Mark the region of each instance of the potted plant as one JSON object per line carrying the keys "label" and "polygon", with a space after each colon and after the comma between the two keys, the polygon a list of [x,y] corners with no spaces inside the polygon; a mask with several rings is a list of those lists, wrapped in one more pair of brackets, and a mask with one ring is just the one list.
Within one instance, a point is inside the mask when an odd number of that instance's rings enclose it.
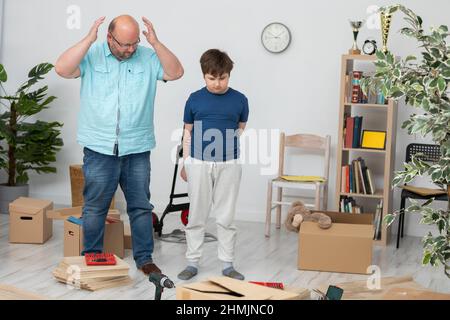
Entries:
{"label": "potted plant", "polygon": [[0,185],[0,213],[8,213],[8,204],[20,196],[28,196],[28,171],[35,171],[41,173],[56,172],[56,168],[49,165],[56,160],[56,153],[64,143],[59,136],[62,124],[57,122],[46,122],[38,120],[33,122],[27,120],[49,106],[56,97],[47,95],[47,85],[35,90],[31,89],[38,81],[44,79],[44,75],[52,69],[54,65],[47,63],[43,63],[32,68],[28,75],[28,80],[21,84],[13,96],[7,93],[3,85],[7,80],[7,75],[4,66],[0,64],[0,114],[0,168],[6,171],[8,179],[6,183]]}
{"label": "potted plant", "polygon": [[[409,134],[420,134],[424,137],[431,136],[434,143],[440,146],[441,155],[438,163],[430,164],[420,160],[420,154],[416,155],[410,162],[405,164],[405,170],[396,172],[392,183],[394,187],[410,182],[419,176],[429,176],[432,182],[446,190],[450,199],[450,101],[448,92],[450,79],[450,48],[445,40],[449,37],[448,27],[444,25],[431,29],[430,33],[425,33],[422,27],[422,19],[411,10],[401,5],[395,5],[379,9],[391,14],[397,11],[404,12],[407,25],[400,30],[402,34],[416,40],[421,48],[421,54],[419,58],[413,55],[400,59],[395,59],[391,52],[377,51],[376,74],[362,83],[363,90],[367,90],[373,81],[381,82],[381,86],[384,96],[393,99],[405,98],[405,103],[419,110],[413,114],[403,123],[402,128],[407,129]],[[436,226],[440,235],[434,236],[431,232],[422,239],[424,248],[422,264],[435,266],[441,263],[444,267],[445,274],[450,278],[450,202],[442,209],[433,209],[430,205],[433,199],[421,204],[414,202],[404,212],[419,212],[422,216],[421,223]],[[399,212],[385,216],[384,222],[388,224],[392,223]]]}

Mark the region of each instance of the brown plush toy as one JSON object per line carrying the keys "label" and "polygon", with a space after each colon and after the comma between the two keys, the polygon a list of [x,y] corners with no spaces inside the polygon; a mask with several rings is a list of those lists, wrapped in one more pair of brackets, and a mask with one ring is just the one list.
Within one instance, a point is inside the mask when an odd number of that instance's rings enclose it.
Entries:
{"label": "brown plush toy", "polygon": [[331,227],[332,223],[331,218],[324,213],[318,212],[311,213],[311,211],[307,209],[301,201],[293,202],[288,212],[287,218],[285,222],[286,228],[290,231],[299,232],[300,224],[304,221],[314,221],[318,223],[319,227],[323,229],[327,229]]}

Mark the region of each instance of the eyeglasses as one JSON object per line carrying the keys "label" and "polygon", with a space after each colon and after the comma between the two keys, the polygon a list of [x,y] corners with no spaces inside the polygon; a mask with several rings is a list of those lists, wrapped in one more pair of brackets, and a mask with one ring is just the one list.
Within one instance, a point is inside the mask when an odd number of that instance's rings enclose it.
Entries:
{"label": "eyeglasses", "polygon": [[113,39],[121,48],[126,49],[130,48],[131,47],[136,47],[140,42],[140,38],[138,38],[138,41],[133,44],[123,44],[118,41],[112,34],[111,32],[110,34]]}

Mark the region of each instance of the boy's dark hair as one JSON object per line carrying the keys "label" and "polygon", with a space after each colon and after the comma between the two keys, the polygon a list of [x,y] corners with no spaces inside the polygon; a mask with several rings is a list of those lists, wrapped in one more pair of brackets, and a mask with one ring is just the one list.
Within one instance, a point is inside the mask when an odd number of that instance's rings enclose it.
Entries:
{"label": "boy's dark hair", "polygon": [[227,54],[227,53],[221,51],[217,49],[210,49],[203,53],[200,59],[201,68],[203,73],[203,75],[208,74],[215,76],[220,76],[224,74],[229,74],[233,68],[233,62]]}

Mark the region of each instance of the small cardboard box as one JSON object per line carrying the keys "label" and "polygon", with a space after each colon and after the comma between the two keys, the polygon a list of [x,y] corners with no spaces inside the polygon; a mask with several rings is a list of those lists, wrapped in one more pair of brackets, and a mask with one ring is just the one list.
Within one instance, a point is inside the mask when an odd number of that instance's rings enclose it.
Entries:
{"label": "small cardboard box", "polygon": [[[71,222],[67,221],[67,218],[71,216],[78,218],[82,216],[82,206],[77,206],[79,207],[65,208],[47,211],[47,217],[53,219],[60,220],[64,220],[64,256],[80,256],[83,249],[83,234],[81,226]],[[108,212],[108,218],[112,218],[115,222],[110,222],[106,221],[104,235],[104,251],[107,252],[113,253],[122,258],[124,257],[124,228],[123,223],[120,219],[120,212],[116,209],[110,209]]]}
{"label": "small cardboard box", "polygon": [[[71,187],[72,207],[76,207],[84,205],[83,193],[84,185],[84,176],[83,174],[82,165],[70,165],[69,167],[70,175]],[[112,210],[114,207],[114,196],[113,198],[110,207]]]}
{"label": "small cardboard box", "polygon": [[194,283],[184,284],[176,287],[176,299],[179,300],[296,300],[300,299],[300,294],[283,290],[271,288],[225,277],[213,277],[205,281]]}
{"label": "small cardboard box", "polygon": [[308,270],[350,273],[367,274],[367,269],[372,263],[372,252],[374,231],[372,222],[373,218],[373,214],[355,214],[335,212],[322,212],[329,216],[332,220],[333,224],[330,229],[321,229],[316,222],[306,221],[301,224],[299,235],[298,258],[298,269]]}
{"label": "small cardboard box", "polygon": [[124,227],[124,248],[127,249],[132,249],[131,229],[131,228],[129,224],[125,224]]}
{"label": "small cardboard box", "polygon": [[[110,222],[107,221],[105,225],[104,236],[104,244],[103,248],[104,252],[113,253],[122,259],[124,256],[124,239],[123,235],[124,229],[122,221]],[[64,257],[76,256],[80,256],[83,249],[83,231],[81,226],[66,220],[64,222]]]}
{"label": "small cardboard box", "polygon": [[12,243],[32,243],[41,244],[46,242],[52,235],[53,229],[53,224],[52,220],[47,218],[46,211],[53,208],[53,201],[37,199],[24,197],[20,197],[9,204],[10,219],[9,242]]}

